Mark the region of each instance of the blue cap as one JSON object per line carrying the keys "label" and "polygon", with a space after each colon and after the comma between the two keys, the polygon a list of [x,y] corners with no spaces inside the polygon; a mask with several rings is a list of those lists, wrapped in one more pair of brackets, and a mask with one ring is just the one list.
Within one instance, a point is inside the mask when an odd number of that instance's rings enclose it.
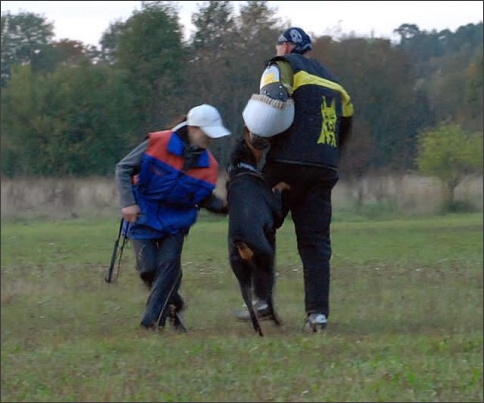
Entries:
{"label": "blue cap", "polygon": [[302,54],[312,49],[311,39],[304,30],[298,27],[292,27],[285,30],[279,37],[277,43],[279,44],[288,42],[294,44],[295,46],[291,53],[297,53]]}

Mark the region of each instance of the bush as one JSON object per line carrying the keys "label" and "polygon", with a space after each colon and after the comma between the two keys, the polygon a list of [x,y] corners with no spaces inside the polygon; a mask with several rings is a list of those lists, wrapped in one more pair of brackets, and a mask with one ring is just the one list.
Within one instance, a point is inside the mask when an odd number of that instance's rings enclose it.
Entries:
{"label": "bush", "polygon": [[475,205],[470,202],[466,200],[454,200],[444,204],[443,209],[443,213],[470,213],[477,212],[478,210]]}

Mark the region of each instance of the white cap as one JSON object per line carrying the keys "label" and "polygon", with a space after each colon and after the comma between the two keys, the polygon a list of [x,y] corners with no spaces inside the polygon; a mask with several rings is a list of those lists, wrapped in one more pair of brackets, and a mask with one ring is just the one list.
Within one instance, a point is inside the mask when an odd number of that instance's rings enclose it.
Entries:
{"label": "white cap", "polygon": [[244,123],[250,132],[258,136],[267,138],[282,133],[290,127],[294,119],[295,108],[294,101],[290,98],[286,101],[282,101],[274,99],[266,95],[258,94],[252,94],[243,112]]}
{"label": "white cap", "polygon": [[216,108],[207,104],[203,104],[193,108],[188,112],[187,119],[187,124],[190,126],[197,126],[208,136],[212,138],[219,138],[232,134],[228,129],[224,127],[221,116]]}

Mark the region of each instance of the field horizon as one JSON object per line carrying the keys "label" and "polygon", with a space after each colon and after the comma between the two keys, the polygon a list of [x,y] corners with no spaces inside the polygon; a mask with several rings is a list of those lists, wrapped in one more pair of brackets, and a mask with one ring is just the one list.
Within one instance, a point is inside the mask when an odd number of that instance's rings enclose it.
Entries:
{"label": "field horizon", "polygon": [[[2,178],[1,195],[1,222],[20,220],[58,220],[78,218],[95,219],[115,218],[119,216],[118,197],[113,178],[105,177],[88,178],[28,178],[12,179]],[[412,174],[390,175],[368,176],[355,183],[349,182],[342,177],[333,190],[333,210],[336,215],[358,215],[373,218],[383,215],[389,218],[400,216],[422,216],[438,214],[445,211],[442,185],[437,179],[424,177]],[[465,212],[483,212],[483,176],[466,178],[455,190],[455,205]],[[225,197],[225,175],[221,174],[217,183],[216,193]]]}

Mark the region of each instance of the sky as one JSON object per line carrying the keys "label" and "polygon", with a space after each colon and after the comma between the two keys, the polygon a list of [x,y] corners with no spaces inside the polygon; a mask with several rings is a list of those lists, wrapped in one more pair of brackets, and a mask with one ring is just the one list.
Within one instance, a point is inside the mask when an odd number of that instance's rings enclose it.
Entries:
{"label": "sky", "polygon": [[[392,31],[405,23],[416,24],[420,30],[428,31],[449,29],[454,32],[459,26],[471,23],[475,24],[483,21],[483,1],[300,1],[267,1],[269,7],[277,11],[276,15],[283,21],[291,22],[293,26],[299,26],[312,36],[330,35],[336,38],[342,34],[352,34],[360,36],[398,39]],[[125,21],[132,15],[133,11],[141,9],[141,1],[1,1],[1,13],[31,12],[42,16],[54,25],[55,40],[66,39],[81,41],[85,44],[98,45],[103,33],[112,22]],[[204,1],[171,2],[176,5],[180,11],[180,22],[185,28],[185,39],[189,39],[193,29],[191,22],[191,14],[197,11]],[[238,11],[239,4],[246,1],[233,1],[235,10]]]}

